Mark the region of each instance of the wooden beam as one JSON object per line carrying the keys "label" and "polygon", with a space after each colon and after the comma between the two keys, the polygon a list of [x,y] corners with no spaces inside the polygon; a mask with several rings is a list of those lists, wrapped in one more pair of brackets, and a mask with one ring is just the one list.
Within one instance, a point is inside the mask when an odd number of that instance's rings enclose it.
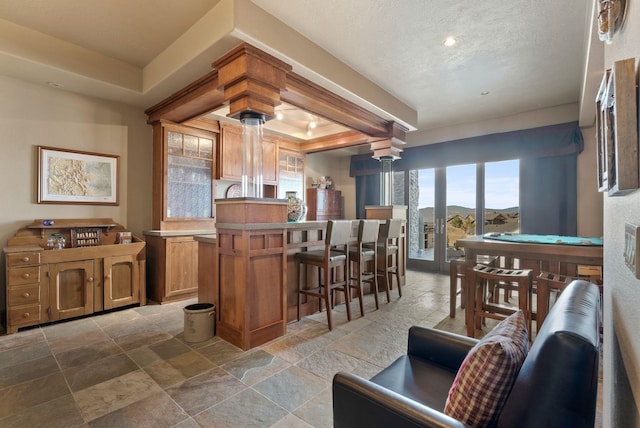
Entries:
{"label": "wooden beam", "polygon": [[331,135],[310,140],[300,145],[301,150],[306,154],[326,151],[330,150],[341,149],[363,145],[369,142],[369,137],[357,131],[348,131],[338,134]]}
{"label": "wooden beam", "polygon": [[281,102],[287,103],[313,114],[347,127],[353,131],[300,143],[304,152],[310,153],[360,145],[380,140],[388,139],[405,142],[407,129],[395,122],[384,119],[369,111],[292,72],[290,66],[250,45],[243,43],[213,63],[216,69],[161,102],[146,110],[149,123],[165,120],[177,123],[189,121],[221,108],[226,103],[230,104],[230,117],[234,117],[244,110],[249,110],[264,114],[269,118],[273,115],[273,107]]}
{"label": "wooden beam", "polygon": [[224,89],[224,99],[229,102],[230,110],[228,117],[239,119],[241,114],[248,111],[264,115],[267,121],[275,116],[275,106],[280,104],[280,92],[285,86],[287,75],[291,70],[291,66],[276,58],[244,42],[212,63],[213,67],[218,70],[218,81],[219,87]]}
{"label": "wooden beam", "polygon": [[389,121],[383,119],[345,99],[292,72],[287,77],[286,90],[281,92],[280,97],[282,101],[323,117],[329,120],[371,136],[385,135],[390,132]]}
{"label": "wooden beam", "polygon": [[214,70],[157,104],[144,111],[148,116],[147,123],[151,124],[160,120],[165,120],[178,123],[193,119],[208,113],[222,106],[224,102],[224,96],[223,92],[218,90],[218,71]]}

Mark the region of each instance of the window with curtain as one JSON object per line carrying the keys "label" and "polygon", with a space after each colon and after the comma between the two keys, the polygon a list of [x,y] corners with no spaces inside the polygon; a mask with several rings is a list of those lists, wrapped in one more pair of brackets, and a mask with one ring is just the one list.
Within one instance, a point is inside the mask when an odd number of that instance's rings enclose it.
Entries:
{"label": "window with curtain", "polygon": [[[583,149],[583,137],[577,122],[561,124],[524,130],[495,134],[408,148],[402,154],[402,158],[393,163],[394,172],[443,167],[466,164],[494,162],[512,159],[520,159],[519,189],[520,193],[520,233],[576,235],[577,231],[576,211],[577,191],[577,156]],[[352,156],[350,175],[356,178],[357,215],[364,219],[364,205],[379,205],[379,162],[368,155]]]}

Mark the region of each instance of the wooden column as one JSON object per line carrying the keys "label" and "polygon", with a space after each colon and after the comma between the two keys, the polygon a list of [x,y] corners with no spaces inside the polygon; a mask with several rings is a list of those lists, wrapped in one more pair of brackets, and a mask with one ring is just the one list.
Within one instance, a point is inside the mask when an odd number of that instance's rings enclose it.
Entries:
{"label": "wooden column", "polygon": [[287,73],[291,71],[291,66],[264,52],[248,44],[244,43],[233,49],[213,63],[213,67],[218,70],[218,87],[224,89],[224,100],[229,103],[230,111],[228,116],[239,120],[241,114],[248,111],[265,115],[267,121],[275,116],[274,107],[280,104],[280,91],[285,89]]}
{"label": "wooden column", "polygon": [[216,200],[218,218],[217,231],[218,292],[219,296],[217,311],[217,336],[245,350],[258,346],[285,334],[287,321],[286,306],[286,240],[287,202],[279,199],[249,198],[233,198]]}

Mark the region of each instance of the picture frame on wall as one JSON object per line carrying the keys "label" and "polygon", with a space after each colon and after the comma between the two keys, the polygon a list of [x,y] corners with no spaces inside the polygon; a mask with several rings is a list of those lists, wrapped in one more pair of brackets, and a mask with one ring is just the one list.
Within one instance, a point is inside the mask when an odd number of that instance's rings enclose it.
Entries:
{"label": "picture frame on wall", "polygon": [[106,205],[119,205],[119,156],[41,146],[37,146],[38,154],[38,204],[83,204]]}
{"label": "picture frame on wall", "polygon": [[596,131],[597,169],[598,191],[601,192],[608,191],[608,171],[609,161],[607,156],[610,151],[606,145],[612,139],[605,134],[610,130],[610,126],[606,126],[608,117],[607,112],[607,89],[610,76],[611,70],[607,69],[604,74],[596,98]]}
{"label": "picture frame on wall", "polygon": [[640,186],[639,168],[640,164],[637,123],[638,119],[635,59],[631,58],[615,62],[611,71],[605,73],[596,101],[597,108],[596,131],[598,173],[598,190],[602,192],[606,191],[610,196],[621,196],[636,190]]}

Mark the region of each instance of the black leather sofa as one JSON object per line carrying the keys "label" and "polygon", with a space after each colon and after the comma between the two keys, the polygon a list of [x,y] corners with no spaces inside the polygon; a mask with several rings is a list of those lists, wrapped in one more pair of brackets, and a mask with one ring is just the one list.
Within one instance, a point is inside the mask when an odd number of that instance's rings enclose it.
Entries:
{"label": "black leather sofa", "polygon": [[[600,293],[597,286],[586,281],[576,280],[567,287],[551,310],[533,343],[500,414],[497,426],[501,428],[526,427],[547,428],[594,427],[599,370]],[[478,340],[442,331],[414,326],[410,328],[407,354],[401,357],[370,380],[347,373],[337,373],[333,380],[333,398],[334,428],[355,427],[464,427],[465,425],[443,413],[448,392],[463,359]]]}

